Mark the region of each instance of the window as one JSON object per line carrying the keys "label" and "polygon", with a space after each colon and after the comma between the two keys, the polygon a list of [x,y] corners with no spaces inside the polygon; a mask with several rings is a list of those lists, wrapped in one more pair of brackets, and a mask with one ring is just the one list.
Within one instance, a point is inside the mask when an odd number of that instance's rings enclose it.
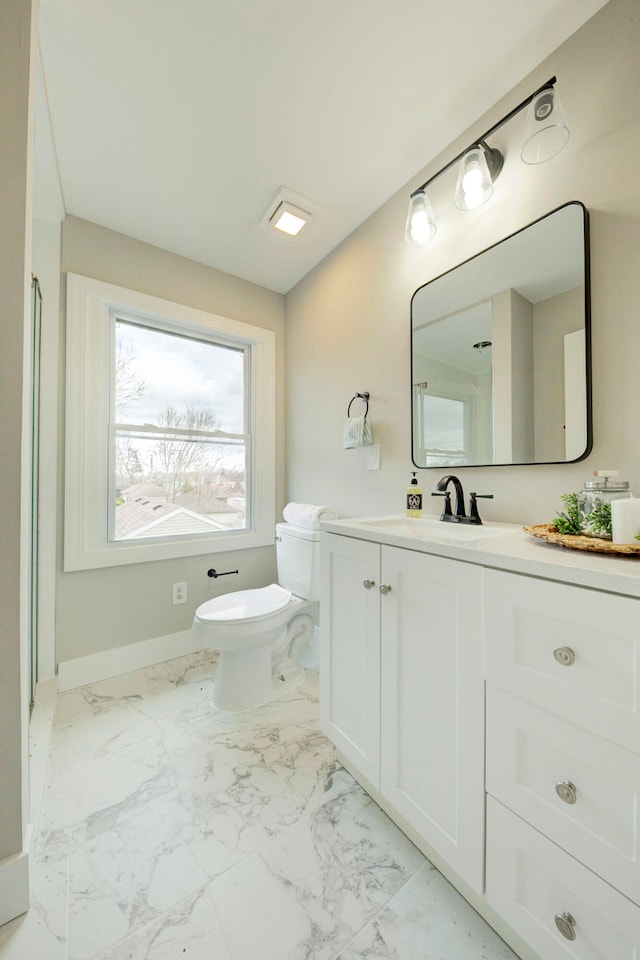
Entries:
{"label": "window", "polygon": [[113,494],[110,498],[109,540],[143,539],[246,528],[246,457],[250,431],[246,420],[245,375],[250,350],[165,330],[114,314],[112,319],[114,355],[112,419],[110,435],[110,474]]}
{"label": "window", "polygon": [[68,275],[65,570],[83,569],[272,544],[274,516],[275,431],[274,427],[275,381],[273,332],[75,275]]}
{"label": "window", "polygon": [[469,463],[469,454],[466,441],[468,433],[468,401],[461,400],[435,395],[431,396],[424,394],[423,421],[425,426],[424,445],[426,452],[426,466],[439,465],[463,465]]}
{"label": "window", "polygon": [[425,381],[414,384],[412,408],[413,412],[414,461],[427,467],[442,465],[460,466],[470,463],[472,458],[474,427],[479,434],[476,422],[479,408],[477,401],[478,391],[474,384],[440,378],[432,381]]}

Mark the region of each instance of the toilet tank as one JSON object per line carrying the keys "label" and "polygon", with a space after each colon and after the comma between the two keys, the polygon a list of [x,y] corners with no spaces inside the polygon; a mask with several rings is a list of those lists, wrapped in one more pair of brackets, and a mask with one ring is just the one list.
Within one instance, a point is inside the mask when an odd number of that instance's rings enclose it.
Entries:
{"label": "toilet tank", "polygon": [[320,531],[303,528],[284,522],[276,524],[276,543],[278,574],[278,583],[300,598],[311,600],[319,600]]}

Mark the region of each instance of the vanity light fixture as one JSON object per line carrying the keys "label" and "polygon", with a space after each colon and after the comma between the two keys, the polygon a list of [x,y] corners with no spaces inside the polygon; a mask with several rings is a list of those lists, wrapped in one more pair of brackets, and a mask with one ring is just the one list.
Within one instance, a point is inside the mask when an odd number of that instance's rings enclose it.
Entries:
{"label": "vanity light fixture", "polygon": [[492,346],[492,340],[481,340],[473,344],[474,353],[472,359],[472,369],[475,375],[479,375],[487,371],[491,371],[492,362],[492,358],[488,351]]}
{"label": "vanity light fixture", "polygon": [[486,140],[501,127],[525,108],[530,107],[526,122],[521,154],[522,161],[529,164],[544,162],[557,154],[565,145],[569,136],[569,129],[555,87],[556,79],[555,75],[501,119],[472,144],[450,161],[411,194],[405,232],[407,242],[418,245],[428,242],[438,231],[426,188],[442,174],[456,164],[460,163],[455,193],[455,205],[463,211],[476,209],[487,201],[493,193],[493,184],[502,170],[504,157],[501,151],[488,145]]}

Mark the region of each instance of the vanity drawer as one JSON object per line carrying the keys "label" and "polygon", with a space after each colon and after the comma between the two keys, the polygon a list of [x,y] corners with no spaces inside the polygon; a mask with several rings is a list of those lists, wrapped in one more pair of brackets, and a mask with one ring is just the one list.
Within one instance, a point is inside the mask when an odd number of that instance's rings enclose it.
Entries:
{"label": "vanity drawer", "polygon": [[640,826],[636,813],[640,808],[640,757],[527,702],[514,697],[494,686],[487,684],[487,791],[640,905]]}
{"label": "vanity drawer", "polygon": [[487,807],[487,860],[486,893],[488,902],[521,937],[545,960],[636,960],[640,954],[640,909],[589,870],[489,796]]}
{"label": "vanity drawer", "polygon": [[485,675],[488,680],[542,707],[638,753],[640,748],[640,600],[488,569],[485,578]]}

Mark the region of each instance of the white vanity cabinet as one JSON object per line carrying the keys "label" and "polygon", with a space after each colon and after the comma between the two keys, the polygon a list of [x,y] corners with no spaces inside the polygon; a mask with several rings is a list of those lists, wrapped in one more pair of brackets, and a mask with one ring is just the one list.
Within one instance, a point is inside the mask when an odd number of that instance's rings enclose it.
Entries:
{"label": "white vanity cabinet", "polygon": [[487,900],[542,957],[635,960],[640,954],[640,625],[640,600],[493,570],[485,570],[485,624],[487,723]]}
{"label": "white vanity cabinet", "polygon": [[526,960],[640,960],[640,561],[571,554],[529,539],[515,526],[486,524],[481,531],[453,528],[432,519],[409,524],[403,517],[331,522],[323,539],[321,711],[323,729],[336,744],[353,771],[477,909]]}
{"label": "white vanity cabinet", "polygon": [[321,726],[355,770],[373,786],[396,813],[477,892],[483,889],[484,817],[484,684],[482,676],[482,570],[474,565],[414,551],[327,533],[323,538],[323,580],[321,686]]}

